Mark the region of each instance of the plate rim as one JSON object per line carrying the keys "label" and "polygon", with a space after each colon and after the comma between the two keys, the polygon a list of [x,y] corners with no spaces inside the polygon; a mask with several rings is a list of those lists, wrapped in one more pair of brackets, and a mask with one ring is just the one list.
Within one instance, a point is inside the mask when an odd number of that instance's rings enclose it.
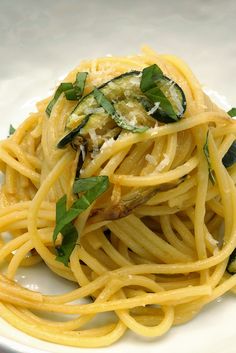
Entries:
{"label": "plate rim", "polygon": [[4,349],[2,350],[4,351],[0,350],[1,353],[49,353],[51,352],[47,350],[47,351],[39,349],[35,347],[31,347],[27,346],[24,344],[13,340],[9,338],[5,337],[1,335],[0,338],[0,349]]}

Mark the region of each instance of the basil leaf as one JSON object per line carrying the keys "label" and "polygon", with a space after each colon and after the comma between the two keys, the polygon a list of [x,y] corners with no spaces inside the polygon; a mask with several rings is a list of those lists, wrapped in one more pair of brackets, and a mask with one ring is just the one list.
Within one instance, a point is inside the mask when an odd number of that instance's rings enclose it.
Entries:
{"label": "basil leaf", "polygon": [[[76,242],[78,238],[78,233],[75,227],[72,223],[67,223],[69,224],[65,225],[61,231],[62,237],[62,242],[60,246],[56,247],[57,254],[56,260],[62,262],[66,266],[68,266],[69,259],[72,252],[76,244]],[[66,212],[66,206],[67,198],[65,194],[57,203],[56,206],[56,223],[59,223],[60,221],[63,217]]]}
{"label": "basil leaf", "polygon": [[[96,200],[99,196],[107,190],[109,186],[109,180],[107,176],[101,176],[97,181],[97,183],[83,194],[81,197],[72,204],[71,208],[62,214],[62,210],[65,204],[64,196],[58,201],[59,205],[59,215],[56,215],[56,226],[54,230],[53,237],[54,244],[59,233],[62,231],[65,226],[71,222],[90,206],[92,202]],[[58,213],[58,208],[56,210]]]}
{"label": "basil leaf", "polygon": [[76,100],[80,98],[78,97],[77,96],[75,88],[71,88],[73,89],[70,89],[66,91],[65,92],[65,96],[67,100]]}
{"label": "basil leaf", "polygon": [[17,130],[12,126],[14,125],[10,124],[9,129],[9,136],[13,134],[15,134],[13,133]]}
{"label": "basil leaf", "polygon": [[227,114],[231,116],[232,117],[236,117],[236,109],[234,106],[232,109],[227,112]]}
{"label": "basil leaf", "polygon": [[164,111],[168,116],[169,117],[176,121],[178,121],[178,118],[170,102],[166,97],[164,93],[157,87],[155,87],[145,92],[145,94],[154,104],[158,102],[160,103],[159,108],[157,109]]}
{"label": "basil leaf", "polygon": [[234,141],[230,147],[229,149],[224,156],[222,160],[223,165],[227,168],[233,165],[236,161],[236,141]]}
{"label": "basil leaf", "polygon": [[97,183],[104,180],[104,176],[98,176],[94,177],[84,178],[79,178],[75,180],[73,187],[73,192],[76,193],[84,192],[89,190],[95,186],[96,186]]}
{"label": "basil leaf", "polygon": [[75,80],[74,87],[76,88],[77,92],[81,97],[82,95],[84,90],[85,84],[88,74],[88,72],[79,72],[81,73],[77,73],[76,78],[76,82]]}
{"label": "basil leaf", "polygon": [[53,98],[48,105],[46,109],[46,112],[49,118],[53,107],[62,93],[64,92],[67,100],[77,100],[81,97],[83,93],[86,80],[88,73],[86,72],[81,72],[76,74],[76,80],[73,84],[64,82],[59,85],[55,93]]}
{"label": "basil leaf", "polygon": [[105,96],[99,89],[95,88],[93,93],[96,100],[99,105],[103,107],[105,111],[109,114],[119,127],[126,130],[139,133],[146,131],[148,128],[147,126],[141,127],[137,127],[129,124],[129,122],[123,117],[119,115],[116,111],[114,106],[113,105]]}
{"label": "basil leaf", "polygon": [[106,112],[110,115],[112,116],[116,114],[116,113],[115,109],[113,105],[105,96],[99,89],[95,88],[93,92],[95,98],[98,104],[103,107]]}
{"label": "basil leaf", "polygon": [[62,242],[60,246],[56,247],[57,255],[56,260],[63,263],[66,266],[68,266],[70,256],[76,244],[78,237],[78,233],[76,227],[71,223],[66,224],[61,231],[61,233],[63,237]]}
{"label": "basil leaf", "polygon": [[76,80],[73,84],[73,88],[69,90],[65,91],[65,95],[67,100],[76,100],[80,99],[83,93],[87,76],[89,74],[86,72],[78,72],[76,76]]}
{"label": "basil leaf", "polygon": [[177,121],[182,117],[184,112],[186,108],[186,99],[184,93],[179,85],[164,75],[161,69],[155,64],[143,69],[140,85],[140,89],[149,100],[150,102],[148,104],[144,97],[141,102],[144,103],[144,108],[151,105],[151,111],[159,102],[159,106],[150,115],[155,119],[159,121],[167,123],[171,123]]}
{"label": "basil leaf", "polygon": [[60,223],[59,222],[62,218],[66,212],[66,209],[67,197],[65,194],[64,196],[60,198],[56,204],[56,223]]}
{"label": "basil leaf", "polygon": [[140,85],[140,88],[142,92],[145,92],[150,89],[155,87],[156,85],[156,81],[161,78],[163,77],[163,73],[161,69],[155,64],[152,65],[143,69],[142,74]]}
{"label": "basil leaf", "polygon": [[71,83],[61,83],[58,87],[55,93],[53,98],[48,105],[46,109],[46,112],[49,117],[50,117],[51,112],[53,108],[53,107],[62,93],[73,88],[73,84]]}
{"label": "basil leaf", "polygon": [[215,178],[213,172],[213,170],[211,166],[209,151],[208,144],[208,140],[209,130],[207,133],[206,140],[205,145],[204,143],[203,149],[205,156],[207,160],[208,168],[209,178],[213,185],[215,184]]}

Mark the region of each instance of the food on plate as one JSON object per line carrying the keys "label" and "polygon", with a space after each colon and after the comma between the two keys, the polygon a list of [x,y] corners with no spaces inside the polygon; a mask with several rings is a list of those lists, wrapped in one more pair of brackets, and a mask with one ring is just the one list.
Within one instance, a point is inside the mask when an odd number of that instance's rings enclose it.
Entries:
{"label": "food on plate", "polygon": [[[0,165],[4,178],[1,189],[0,230],[0,258],[2,269],[0,279],[0,316],[15,327],[34,337],[59,344],[81,347],[95,347],[108,346],[122,337],[128,329],[142,336],[157,337],[166,333],[172,326],[184,323],[193,317],[206,305],[230,290],[235,291],[236,281],[236,187],[236,136],[235,107],[227,113],[212,103],[191,71],[182,60],[171,55],[161,55],[144,46],[141,54],[127,57],[107,57],[83,62],[60,83],[51,96],[37,104],[37,112],[32,114],[16,129],[10,125],[9,136],[0,143]],[[13,280],[19,267],[33,267],[43,261],[55,274],[75,283],[75,289],[65,294],[47,295],[24,288]],[[111,312],[107,319],[99,314]],[[51,313],[60,314],[54,318]]]}

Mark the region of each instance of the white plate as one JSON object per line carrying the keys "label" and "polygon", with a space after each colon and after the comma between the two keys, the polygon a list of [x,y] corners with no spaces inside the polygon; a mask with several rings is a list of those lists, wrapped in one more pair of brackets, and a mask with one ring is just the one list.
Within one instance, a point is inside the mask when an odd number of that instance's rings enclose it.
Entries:
{"label": "white plate", "polygon": [[[105,55],[109,53],[116,55],[124,55],[138,52],[140,44],[147,43],[160,52],[172,53],[180,56],[186,60],[204,85],[214,87],[215,91],[207,91],[217,101],[227,110],[230,106],[225,98],[233,105],[236,99],[234,78],[236,70],[235,20],[236,4],[234,0],[222,1],[186,1],[127,0],[92,0],[88,1],[68,0],[15,1],[0,0],[0,54],[1,59],[0,74],[0,137],[6,137],[10,122],[16,127],[33,108],[35,102],[46,95],[49,89],[53,88],[58,78],[62,77],[82,59]],[[138,353],[144,352],[151,353],[223,353],[236,353],[235,321],[236,301],[233,296],[228,295],[209,306],[197,317],[187,324],[174,328],[165,336],[157,340],[144,339],[128,332],[122,340],[111,347],[90,350],[101,353],[134,350]],[[45,352],[68,353],[78,353],[86,350],[56,345],[41,341],[26,335],[0,320],[0,352],[40,353]],[[19,271],[18,278],[24,286],[47,293],[67,292],[72,287],[70,283],[55,276],[44,266],[38,266],[34,269]]]}

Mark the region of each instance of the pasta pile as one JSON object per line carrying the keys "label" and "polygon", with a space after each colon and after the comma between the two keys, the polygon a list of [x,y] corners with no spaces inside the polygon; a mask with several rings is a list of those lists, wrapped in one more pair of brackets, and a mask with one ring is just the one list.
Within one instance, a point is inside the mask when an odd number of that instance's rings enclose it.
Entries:
{"label": "pasta pile", "polygon": [[[36,104],[38,111],[32,114],[18,127],[14,133],[0,143],[0,165],[4,178],[1,190],[0,229],[0,259],[2,271],[0,278],[0,316],[13,326],[34,337],[59,344],[80,347],[99,347],[111,345],[123,336],[128,329],[141,336],[156,337],[163,335],[174,325],[179,325],[191,319],[207,304],[230,290],[235,291],[236,277],[226,271],[229,258],[236,246],[236,164],[226,168],[221,161],[236,138],[236,123],[227,113],[217,107],[204,93],[198,81],[186,64],[174,56],[157,54],[148,47],[144,47],[140,55],[125,57],[107,57],[83,62],[67,76],[65,82],[74,82],[77,72],[88,72],[83,96],[117,76],[133,70],[141,71],[146,67],[155,64],[183,90],[186,100],[186,108],[183,118],[173,123],[153,121],[144,132],[122,131],[119,136],[106,142],[88,157],[83,155],[79,179],[106,175],[109,179],[109,188],[93,202],[72,222],[79,235],[67,265],[57,259],[57,251],[62,241],[62,233],[53,242],[53,234],[57,220],[57,201],[66,195],[68,209],[77,197],[73,192],[73,185],[78,173],[78,163],[85,151],[68,143],[64,148],[57,148],[58,143],[65,135],[66,122],[77,103],[61,94],[52,109],[50,117],[45,113],[51,97]],[[56,274],[76,284],[76,289],[66,294],[50,296],[23,288],[13,280],[19,267],[32,267],[43,261]],[[107,322],[103,319],[94,321],[95,317],[104,312],[113,312]],[[45,318],[46,313],[60,313],[60,319]],[[5,232],[10,232],[11,239],[6,241]],[[71,319],[62,317],[68,314],[74,314]]]}

